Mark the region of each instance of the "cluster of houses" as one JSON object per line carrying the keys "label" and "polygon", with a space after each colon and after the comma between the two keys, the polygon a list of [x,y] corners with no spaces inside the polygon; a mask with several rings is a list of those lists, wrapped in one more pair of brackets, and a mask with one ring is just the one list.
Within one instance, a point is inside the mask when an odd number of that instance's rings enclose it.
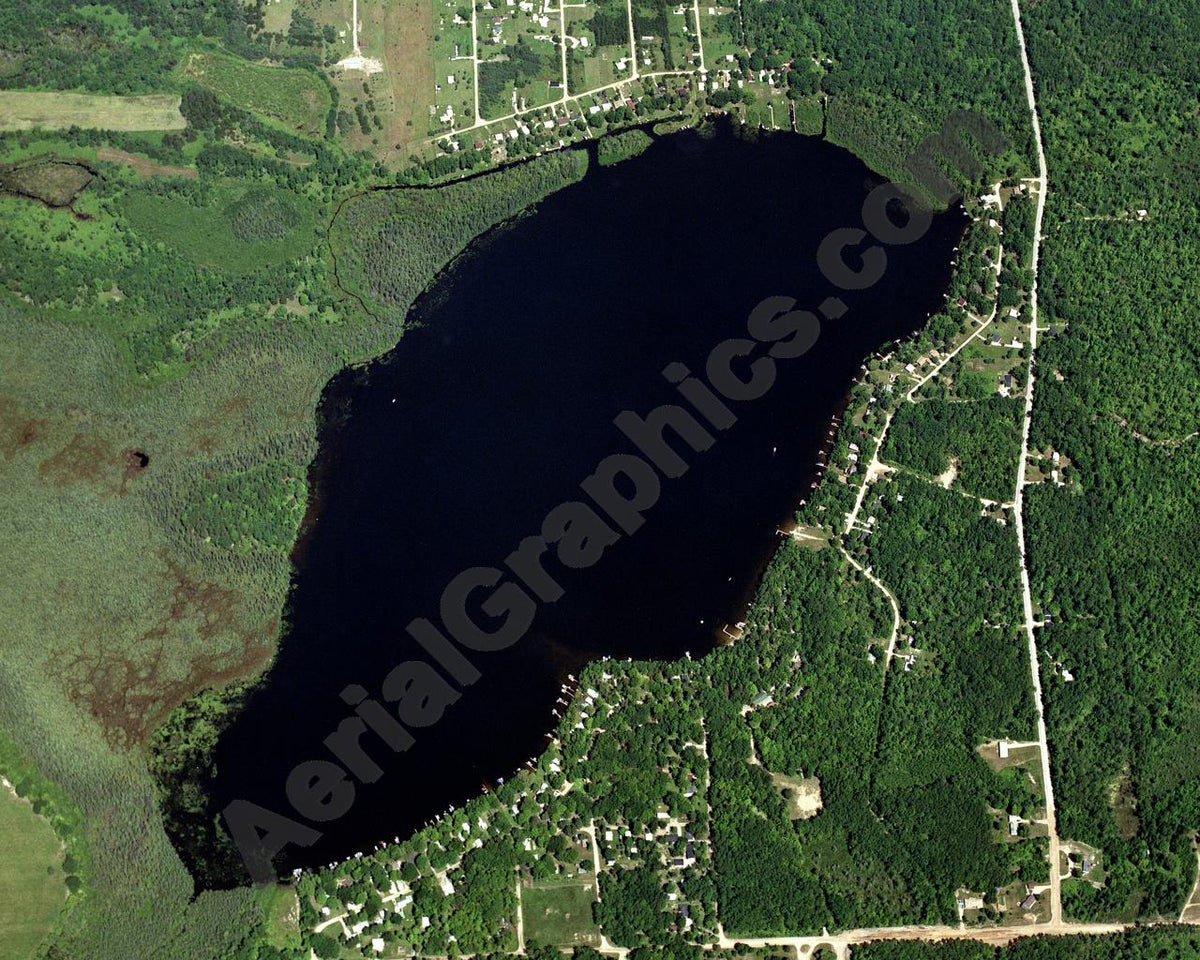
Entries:
{"label": "cluster of houses", "polygon": [[[563,107],[553,103],[547,108],[550,116],[517,117],[509,128],[491,134],[490,139],[494,144],[499,145],[525,137],[561,130],[576,121],[587,117],[609,112],[621,106],[636,109],[638,99],[631,97],[620,98],[618,91],[613,92],[618,94],[613,98],[592,104],[585,111]],[[451,153],[462,149],[462,143],[452,136],[442,140],[442,147]],[[474,150],[484,150],[488,145],[487,141],[480,139],[473,142]],[[526,108],[523,96],[516,108],[517,112],[524,112]],[[447,115],[441,118],[445,123],[452,119],[452,111],[448,107]],[[557,146],[564,146],[566,141],[560,139]],[[550,81],[552,86],[558,85],[560,81]]]}
{"label": "cluster of houses", "polygon": [[636,832],[629,826],[607,826],[598,837],[601,858],[607,867],[614,867],[618,861],[628,862],[643,859],[649,855],[657,855],[665,868],[683,868],[693,866],[696,860],[695,836],[684,820],[671,819],[667,811],[659,811],[656,824],[642,828]]}
{"label": "cluster of houses", "polygon": [[[551,15],[557,18],[559,13],[557,9],[550,9],[550,5],[544,0],[539,6],[529,0],[504,0],[504,7],[515,8],[525,15],[542,30],[551,30]],[[490,26],[487,42],[498,45],[503,42],[503,26],[510,19],[507,13],[490,16]],[[490,0],[486,0],[482,8],[485,15],[494,14],[498,8]],[[553,40],[551,35],[535,36],[535,39]],[[459,22],[460,18],[456,16],[455,23]]]}
{"label": "cluster of houses", "polygon": [[[677,918],[673,926],[675,930],[689,930],[693,925],[694,919],[691,915],[691,904],[685,900],[688,872],[697,865],[697,845],[699,841],[686,820],[672,817],[664,810],[658,812],[655,824],[635,829],[631,826],[609,825],[597,830],[597,843],[601,860],[608,869],[618,868],[618,864],[638,861],[659,863],[666,874],[667,901],[671,904]],[[697,788],[689,785],[684,794],[693,797]]]}

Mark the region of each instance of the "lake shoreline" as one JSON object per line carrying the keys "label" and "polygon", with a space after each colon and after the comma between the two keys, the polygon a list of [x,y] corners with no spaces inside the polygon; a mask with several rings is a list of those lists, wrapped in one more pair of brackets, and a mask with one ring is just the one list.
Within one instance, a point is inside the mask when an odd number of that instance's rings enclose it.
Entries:
{"label": "lake shoreline", "polygon": [[[257,708],[253,702],[260,697],[268,700],[278,697],[269,690],[279,680],[279,670],[288,668],[284,660],[303,647],[304,641],[295,634],[308,626],[299,619],[305,612],[296,606],[314,555],[314,546],[319,543],[331,486],[336,484],[334,476],[339,468],[356,463],[353,455],[346,452],[352,429],[344,429],[358,412],[354,398],[359,391],[370,391],[377,386],[375,378],[390,376],[400,353],[415,334],[430,335],[429,327],[439,328],[437,324],[425,323],[425,313],[431,306],[435,310],[455,294],[454,289],[460,284],[459,270],[469,264],[474,270],[479,262],[493,256],[500,239],[540,218],[540,213],[531,217],[527,214],[482,234],[439,275],[438,279],[422,293],[409,312],[407,322],[415,318],[421,322],[416,329],[407,329],[395,348],[367,364],[344,369],[327,384],[318,409],[319,447],[309,471],[310,493],[308,510],[293,552],[295,571],[288,601],[288,625],[272,668],[261,680],[248,700],[247,710],[231,725],[235,728],[246,722],[247,715]],[[794,455],[794,471],[783,485],[791,490],[785,498],[775,497],[776,506],[750,525],[758,532],[737,535],[749,538],[744,547],[755,559],[728,580],[739,580],[722,607],[725,623],[733,622],[753,596],[764,572],[778,548],[778,531],[794,514],[818,472],[814,462],[816,452],[824,449],[830,417],[835,416],[839,405],[843,408],[859,364],[873,352],[895,339],[896,334],[908,335],[920,329],[926,320],[914,318],[910,329],[890,332],[873,342],[855,358],[854,370],[846,370],[850,376],[840,381],[834,391],[838,399],[831,404],[827,398],[823,404],[828,414],[820,416],[820,424],[809,423],[809,431],[817,442],[805,453]],[[562,677],[580,664],[602,655],[590,647],[564,647],[547,634],[534,641],[558,664],[544,662],[540,668],[538,686],[542,689],[556,688]],[[689,638],[669,649],[637,651],[637,659],[673,659],[685,650],[700,655],[713,647],[720,630],[714,621],[707,632],[709,640],[689,629]],[[716,142],[716,149],[739,151],[718,131],[710,141],[693,131],[675,136],[689,139],[689,144],[670,148],[677,162],[703,162],[694,158]],[[488,769],[490,776],[460,775],[461,789],[440,791],[442,798],[457,804],[477,793],[481,781],[509,775],[512,769]],[[355,829],[356,840],[348,841],[341,855],[352,847],[370,846],[367,841],[372,835],[375,841],[397,834],[395,826],[399,821],[391,816],[388,828],[369,831]],[[553,718],[547,717],[521,737],[529,747],[518,752],[525,754],[544,738]],[[766,152],[782,149],[777,141],[789,134],[757,135],[748,149],[758,149],[764,140],[776,144],[765,148]],[[624,180],[626,168],[655,153],[658,143],[640,158],[608,168],[608,177],[617,176]],[[923,292],[924,300],[931,305],[944,291],[950,272],[946,269],[936,289]],[[327,862],[331,858],[313,851],[313,857],[302,854],[303,861],[287,864],[301,866]],[[421,821],[404,818],[401,834],[419,827]],[[538,207],[543,210],[554,205],[561,193],[547,198]],[[519,767],[521,759],[515,750],[509,750],[511,758],[510,768]],[[741,470],[770,469],[770,464],[742,465]],[[228,735],[222,737],[221,750],[228,751],[230,739]],[[956,231],[951,231],[938,241],[947,245]],[[822,148],[850,157],[845,151],[826,145]],[[785,430],[783,434],[794,437],[789,443],[797,443],[795,430]],[[594,167],[582,183],[587,184],[596,173]],[[431,815],[443,807],[440,800],[437,807],[429,807]],[[335,489],[332,496],[335,510],[339,495]],[[217,765],[223,771],[229,769],[229,763],[222,762]],[[613,635],[623,636],[621,628],[614,628]],[[812,140],[792,134],[792,140]],[[334,526],[341,522],[335,512]],[[581,184],[566,189],[579,190]],[[535,710],[529,717],[541,714]]]}

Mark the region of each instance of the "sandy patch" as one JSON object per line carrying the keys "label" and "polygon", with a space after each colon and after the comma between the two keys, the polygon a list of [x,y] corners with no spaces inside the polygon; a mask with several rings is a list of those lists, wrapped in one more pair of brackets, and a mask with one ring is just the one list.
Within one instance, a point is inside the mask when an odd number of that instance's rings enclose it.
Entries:
{"label": "sandy patch", "polygon": [[946,470],[937,477],[937,481],[944,489],[949,489],[957,476],[959,471],[959,462],[958,458],[952,458],[949,465]]}

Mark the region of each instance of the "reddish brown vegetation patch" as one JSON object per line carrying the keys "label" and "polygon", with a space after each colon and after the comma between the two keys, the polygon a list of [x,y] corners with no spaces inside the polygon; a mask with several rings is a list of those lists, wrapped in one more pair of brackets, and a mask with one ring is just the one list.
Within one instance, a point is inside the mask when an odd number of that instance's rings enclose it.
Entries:
{"label": "reddish brown vegetation patch", "polygon": [[66,446],[39,464],[39,475],[45,481],[60,487],[76,484],[89,484],[104,492],[125,495],[129,481],[141,474],[149,464],[149,457],[142,451],[131,448],[117,451],[109,442],[94,434],[76,433]]}
{"label": "reddish brown vegetation patch", "polygon": [[197,170],[193,168],[174,166],[159,163],[142,156],[122,150],[104,147],[98,149],[96,154],[98,160],[124,164],[131,167],[143,176],[186,177],[193,178],[197,176]]}
{"label": "reddish brown vegetation patch", "polygon": [[39,473],[42,479],[59,487],[81,483],[102,486],[111,477],[113,468],[121,466],[119,456],[106,441],[93,434],[76,433],[68,444],[39,465]]}
{"label": "reddish brown vegetation patch", "polygon": [[0,448],[6,460],[35,441],[46,426],[47,421],[28,417],[26,412],[16,401],[0,398]]}
{"label": "reddish brown vegetation patch", "polygon": [[[247,627],[238,594],[213,583],[189,578],[180,567],[168,560],[166,575],[172,590],[170,606],[150,629],[117,650],[101,642],[88,644],[91,649],[65,660],[64,682],[71,700],[100,722],[109,741],[118,748],[142,744],[173,708],[204,688],[220,686],[263,669],[273,653],[277,622],[273,619]],[[190,659],[184,679],[178,679],[179,669],[172,669],[171,652],[190,626],[203,641],[235,637],[240,643],[229,653],[201,653]]]}

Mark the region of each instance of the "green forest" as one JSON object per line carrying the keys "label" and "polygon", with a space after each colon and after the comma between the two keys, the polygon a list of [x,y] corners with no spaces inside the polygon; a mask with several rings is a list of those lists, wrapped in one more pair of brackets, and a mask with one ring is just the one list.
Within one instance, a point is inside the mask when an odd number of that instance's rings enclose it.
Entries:
{"label": "green forest", "polygon": [[[987,892],[1021,877],[1017,848],[992,844],[985,798],[1002,787],[972,750],[987,736],[1029,733],[1029,696],[1011,696],[1024,687],[1016,640],[988,648],[977,638],[979,601],[973,557],[955,562],[962,578],[944,583],[938,551],[961,553],[961,533],[950,529],[936,531],[922,546],[931,566],[922,582],[937,593],[918,601],[940,662],[908,675],[896,664],[885,686],[868,652],[881,653],[887,622],[881,599],[829,549],[816,553],[791,545],[781,552],[764,580],[741,641],[712,655],[714,696],[706,702],[706,722],[712,736],[715,858],[724,929],[747,936],[883,925],[905,917],[926,922],[950,919],[955,905],[948,894],[960,886]],[[767,773],[818,777],[824,808],[814,819],[790,822]],[[1015,556],[1002,548],[991,562],[984,559],[996,548],[980,544],[979,561],[994,563],[997,581],[1015,578]],[[776,705],[741,716],[736,707],[764,689],[775,692]],[[907,531],[897,526],[880,549],[884,565]],[[938,504],[912,517],[916,523],[928,523]],[[905,508],[929,485],[913,483]],[[980,658],[1006,660],[1008,676]],[[988,691],[971,688],[984,676]]]}
{"label": "green forest", "polygon": [[1192,53],[1200,41],[1200,23],[1185,3],[1157,2],[1137,7],[1101,0],[1088,4],[1035,5],[1027,15],[1031,57],[1039,85],[1051,178],[1040,285],[1044,320],[1065,332],[1040,344],[1031,445],[1063,451],[1073,461],[1078,482],[1065,488],[1035,487],[1027,494],[1030,571],[1035,593],[1053,621],[1039,634],[1047,659],[1063,662],[1076,679],[1052,678],[1047,694],[1051,754],[1062,834],[1101,847],[1113,868],[1101,890],[1076,881],[1063,886],[1067,913],[1080,918],[1176,916],[1197,875],[1191,841],[1200,818],[1196,737],[1200,727],[1200,631],[1191,612],[1200,599],[1194,531],[1198,509],[1196,428],[1200,420],[1200,355],[1195,298],[1200,290],[1200,263],[1194,226],[1200,194],[1200,120],[1196,108],[1200,69]]}
{"label": "green forest", "polygon": [[837,0],[814,5],[792,0],[749,0],[741,6],[743,41],[751,52],[749,64],[752,69],[792,62],[797,96],[810,92],[804,82],[810,71],[794,68],[813,59],[818,60],[820,89],[828,96],[828,138],[849,148],[882,173],[904,180],[905,165],[922,138],[939,133],[953,110],[969,110],[987,119],[1010,144],[996,165],[1005,175],[1028,170],[1032,163],[1032,140],[1021,97],[1021,71],[1009,4],[1000,0],[969,4],[954,0],[926,3],[915,0]]}
{"label": "green forest", "polygon": [[963,402],[932,399],[913,404],[900,404],[888,433],[881,456],[885,461],[903,466],[931,477],[937,477],[955,465],[954,485],[972,494],[999,502],[1012,499],[1020,450],[1020,426],[1024,411],[1021,399],[993,396],[986,400]]}

